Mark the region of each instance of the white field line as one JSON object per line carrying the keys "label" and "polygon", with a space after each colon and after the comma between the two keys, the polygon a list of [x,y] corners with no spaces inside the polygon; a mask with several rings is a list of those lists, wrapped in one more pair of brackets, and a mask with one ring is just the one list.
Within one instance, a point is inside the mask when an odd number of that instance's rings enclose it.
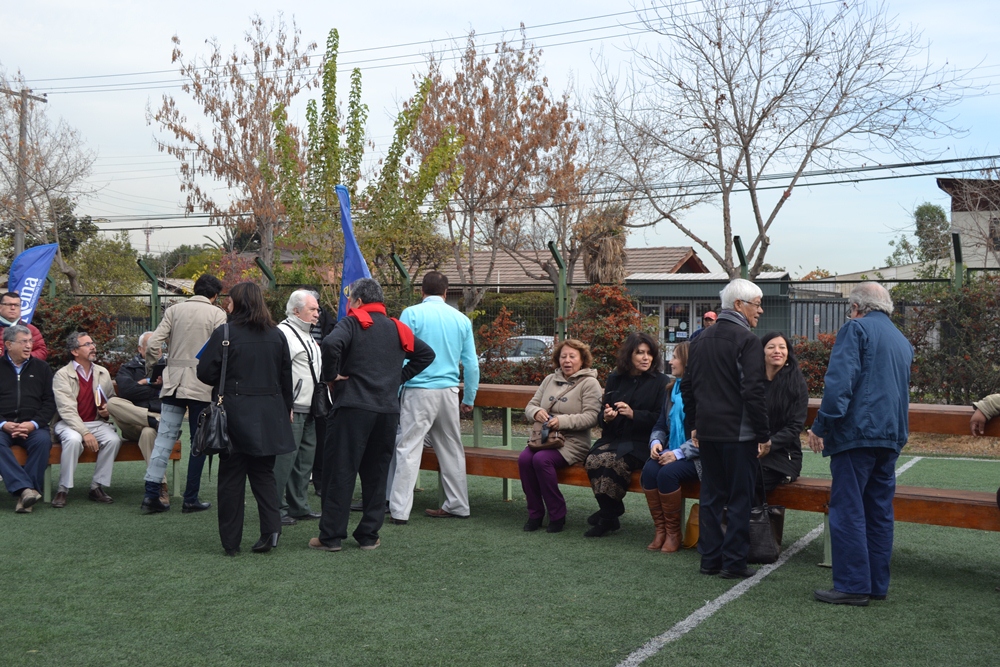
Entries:
{"label": "white field line", "polygon": [[[619,663],[617,667],[636,667],[659,652],[666,645],[677,640],[700,625],[727,604],[737,599],[823,534],[824,524],[820,523],[781,554],[775,563],[760,567],[754,576],[742,581],[717,598],[707,603],[661,635],[654,637]],[[895,471],[897,477],[924,458],[916,455]]]}

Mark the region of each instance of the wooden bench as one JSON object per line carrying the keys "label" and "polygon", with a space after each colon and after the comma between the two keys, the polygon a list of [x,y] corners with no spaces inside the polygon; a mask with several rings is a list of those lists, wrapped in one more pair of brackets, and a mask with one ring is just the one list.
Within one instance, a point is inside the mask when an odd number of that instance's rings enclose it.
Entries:
{"label": "wooden bench", "polygon": [[[51,448],[43,492],[43,501],[48,502],[52,499],[53,479],[53,465],[60,464],[62,447],[58,444],[53,444]],[[133,441],[123,441],[114,461],[142,461],[144,458],[137,442]],[[176,497],[180,496],[177,480],[177,464],[181,459],[181,442],[176,441],[169,457],[171,464],[171,478],[170,487]],[[20,465],[24,465],[27,459],[27,451],[19,445],[13,445],[12,450]],[[84,449],[79,458],[79,463],[94,463],[97,459],[97,453]]]}
{"label": "wooden bench", "polygon": [[[512,433],[512,411],[523,409],[534,394],[535,387],[495,385],[480,385],[475,402],[473,433],[474,447],[465,449],[467,474],[504,479],[504,499],[511,499],[510,481],[520,479],[516,459],[524,445],[521,438],[515,445]],[[1000,511],[993,493],[906,486],[897,486],[894,504],[896,521],[996,531],[1000,531]],[[974,408],[963,406],[909,404],[909,431],[954,435],[970,434],[969,424]],[[794,510],[828,513],[831,480],[803,477],[792,483],[780,486],[768,496],[769,502]],[[480,446],[482,438],[482,411],[484,407],[503,409],[502,432],[504,448],[485,448]],[[589,487],[589,480],[581,464],[558,470],[560,484]],[[432,449],[424,448],[421,469],[439,470],[437,459]],[[682,486],[684,498],[698,498],[700,487],[696,482]],[[1000,418],[987,423],[986,436],[1000,437]],[[812,424],[820,403],[820,399],[810,399],[807,424]],[[631,480],[630,491],[641,492],[638,471]]]}

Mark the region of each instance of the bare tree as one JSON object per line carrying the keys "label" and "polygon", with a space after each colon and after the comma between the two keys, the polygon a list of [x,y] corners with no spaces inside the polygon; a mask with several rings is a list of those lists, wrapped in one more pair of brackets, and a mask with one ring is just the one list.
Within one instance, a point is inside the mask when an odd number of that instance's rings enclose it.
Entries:
{"label": "bare tree", "polygon": [[[181,87],[200,107],[211,128],[207,134],[185,116],[172,96],[164,95],[160,107],[147,109],[147,123],[156,124],[172,137],[173,141],[158,140],[159,148],[180,161],[181,191],[187,194],[187,212],[201,210],[210,214],[212,223],[238,226],[257,230],[261,239],[261,259],[269,266],[273,265],[275,235],[280,232],[285,209],[263,175],[263,165],[276,163],[274,151],[276,132],[273,111],[287,105],[298,93],[315,83],[317,70],[309,69],[310,54],[316,49],[316,44],[300,45],[300,32],[293,19],[289,30],[280,14],[270,24],[258,15],[252,16],[250,29],[245,33],[246,52],[235,50],[227,56],[216,39],[207,40],[210,50],[208,57],[186,60],[181,50],[179,37],[173,36],[172,62],[177,63],[186,82]],[[228,188],[228,200],[219,200],[214,188],[204,184],[203,178],[222,183]],[[293,139],[299,137],[296,128],[288,126],[288,133]]]}
{"label": "bare tree", "polygon": [[[464,305],[467,312],[474,310],[481,300],[492,277],[498,253],[504,245],[516,245],[522,223],[536,201],[532,189],[549,167],[545,157],[557,144],[570,115],[567,97],[557,98],[551,92],[547,81],[539,72],[540,51],[526,41],[522,27],[520,46],[503,39],[490,54],[482,53],[471,32],[453,77],[446,75],[442,61],[432,56],[429,63],[430,91],[412,144],[420,156],[427,156],[451,128],[465,140],[452,171],[463,170],[461,182],[451,203],[443,209],[443,217],[451,248],[451,255],[464,285]],[[489,260],[481,265],[476,258],[477,247],[490,250]],[[435,192],[451,182],[444,178]]]}
{"label": "bare tree", "polygon": [[[5,220],[4,228],[12,229],[16,217],[23,216],[26,237],[36,244],[59,243],[58,216],[53,213],[94,190],[86,181],[97,157],[87,149],[79,133],[62,119],[52,123],[47,113],[46,105],[29,102],[27,124],[25,187],[26,195],[23,211],[19,210],[16,195],[18,164],[20,97],[0,96],[0,214]],[[74,292],[80,293],[77,270],[66,261],[61,244],[55,260],[60,271],[65,274]],[[23,76],[19,73],[11,79],[0,69],[0,88],[24,88]]]}
{"label": "bare tree", "polygon": [[[617,138],[625,166],[624,177],[642,196],[652,223],[667,220],[708,253],[732,276],[738,275],[732,250],[733,210],[739,206],[750,210],[755,230],[747,255],[753,277],[759,273],[771,243],[771,227],[808,168],[830,168],[874,160],[888,153],[916,155],[918,139],[955,132],[943,112],[961,98],[960,76],[952,68],[932,66],[926,59],[927,48],[917,30],[900,27],[884,4],[849,0],[835,4],[816,0],[704,0],[699,4],[655,1],[638,10],[652,44],[634,44],[631,75],[619,78],[606,67],[598,103],[602,120]],[[677,211],[710,198],[721,206],[722,245],[683,223]],[[776,201],[766,201],[762,188],[778,175],[786,187]]]}

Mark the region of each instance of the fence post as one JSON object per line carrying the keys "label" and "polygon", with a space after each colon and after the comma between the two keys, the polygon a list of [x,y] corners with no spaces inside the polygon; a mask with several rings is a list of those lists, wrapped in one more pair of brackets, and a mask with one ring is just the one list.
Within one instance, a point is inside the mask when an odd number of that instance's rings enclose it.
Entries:
{"label": "fence post", "polygon": [[260,269],[268,280],[269,286],[272,290],[276,288],[276,278],[271,268],[267,266],[259,256],[254,258],[256,264]]}
{"label": "fence post", "polygon": [[555,242],[549,241],[548,246],[559,270],[559,275],[558,284],[556,287],[556,340],[564,340],[566,336],[567,300],[567,283],[566,266],[556,246]]}
{"label": "fence post", "polygon": [[138,259],[137,264],[150,280],[151,287],[150,300],[150,330],[155,330],[159,324],[160,304],[158,290],[158,282],[155,275],[144,262],[142,259]]}
{"label": "fence post", "polygon": [[735,247],[740,264],[741,278],[745,279],[749,279],[749,274],[747,261],[745,251],[742,244],[741,238],[738,235],[733,237]]}
{"label": "fence post", "polygon": [[47,275],[46,280],[49,285],[49,299],[56,299],[56,285],[55,281],[51,277]]}
{"label": "fence post", "polygon": [[961,290],[964,285],[966,274],[965,266],[963,261],[960,237],[960,233],[951,233],[955,260],[953,286],[956,291]]}

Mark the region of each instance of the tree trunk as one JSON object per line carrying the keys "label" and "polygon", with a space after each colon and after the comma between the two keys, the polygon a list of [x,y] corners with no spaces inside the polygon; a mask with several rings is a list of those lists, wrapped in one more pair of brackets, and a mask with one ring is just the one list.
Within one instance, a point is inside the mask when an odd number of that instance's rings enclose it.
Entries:
{"label": "tree trunk", "polygon": [[65,262],[62,256],[61,247],[57,253],[55,259],[60,271],[66,276],[70,284],[70,288],[74,295],[83,293],[78,281],[78,273],[76,269]]}

